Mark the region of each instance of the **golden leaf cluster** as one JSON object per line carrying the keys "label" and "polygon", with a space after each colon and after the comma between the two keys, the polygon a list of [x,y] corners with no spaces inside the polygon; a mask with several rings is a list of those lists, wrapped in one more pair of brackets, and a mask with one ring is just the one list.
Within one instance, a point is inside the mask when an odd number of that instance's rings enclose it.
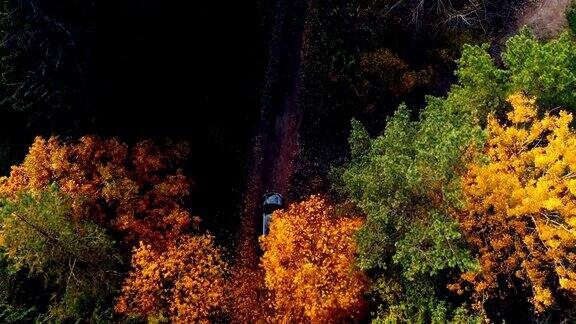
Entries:
{"label": "golden leaf cluster", "polygon": [[171,242],[163,252],[143,243],[136,249],[132,257],[132,269],[124,283],[121,296],[116,306],[116,311],[120,313],[135,314],[142,316],[157,316],[161,314],[168,317],[173,323],[185,323],[208,322],[212,319],[221,315],[224,311],[225,284],[226,264],[223,260],[219,248],[215,247],[212,235],[192,236],[185,235],[172,244]]}
{"label": "golden leaf cluster", "polygon": [[362,294],[366,287],[363,273],[354,267],[356,248],[353,236],[364,221],[357,217],[336,217],[333,208],[325,200],[318,196],[312,196],[305,201],[292,205],[285,211],[281,210],[274,212],[270,226],[270,234],[262,239],[262,246],[265,252],[262,259],[262,265],[265,271],[265,282],[272,295],[272,301],[275,311],[275,320],[283,322],[303,322],[321,323],[334,322],[359,316],[363,305]]}
{"label": "golden leaf cluster", "polygon": [[[463,187],[467,205],[465,211],[457,215],[469,244],[478,253],[481,269],[479,273],[464,273],[462,279],[473,286],[473,294],[478,302],[494,297],[499,287],[499,278],[507,278],[509,285],[513,287],[512,278],[520,279],[532,293],[532,302],[537,312],[541,312],[553,306],[558,296],[573,299],[576,295],[576,134],[570,127],[573,115],[561,110],[555,115],[549,113],[539,120],[534,98],[528,98],[521,94],[513,94],[508,100],[514,109],[507,114],[508,124],[502,126],[494,116],[489,117],[488,128],[489,135],[484,152],[487,160],[470,165],[463,179]],[[460,285],[455,285],[456,289],[462,289]]]}

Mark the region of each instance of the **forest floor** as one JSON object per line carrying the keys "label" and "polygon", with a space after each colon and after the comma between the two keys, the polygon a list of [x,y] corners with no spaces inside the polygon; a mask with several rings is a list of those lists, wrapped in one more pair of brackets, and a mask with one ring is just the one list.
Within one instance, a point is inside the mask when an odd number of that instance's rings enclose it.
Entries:
{"label": "forest floor", "polygon": [[511,16],[500,35],[495,37],[491,53],[494,58],[500,62],[500,56],[508,39],[516,34],[521,28],[525,26],[529,27],[538,39],[545,40],[553,38],[557,36],[567,28],[566,11],[572,0],[527,0],[522,7],[517,9]]}

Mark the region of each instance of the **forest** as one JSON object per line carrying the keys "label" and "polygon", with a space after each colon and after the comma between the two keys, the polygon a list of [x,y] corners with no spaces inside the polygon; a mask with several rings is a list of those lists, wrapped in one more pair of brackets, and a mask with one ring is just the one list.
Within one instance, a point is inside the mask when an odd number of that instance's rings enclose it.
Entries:
{"label": "forest", "polygon": [[[0,0],[0,203],[0,323],[576,323],[576,0],[282,0],[170,2],[158,0]],[[270,196],[283,200],[270,210]]]}

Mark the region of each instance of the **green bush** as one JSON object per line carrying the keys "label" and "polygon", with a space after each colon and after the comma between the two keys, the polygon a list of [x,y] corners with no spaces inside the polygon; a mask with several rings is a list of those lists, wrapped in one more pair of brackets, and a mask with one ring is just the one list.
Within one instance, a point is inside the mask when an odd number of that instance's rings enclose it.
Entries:
{"label": "green bush", "polygon": [[[117,289],[120,280],[118,270],[120,259],[114,243],[103,229],[97,225],[81,219],[73,219],[71,211],[71,200],[56,187],[52,186],[46,189],[22,192],[14,199],[3,200],[0,210],[0,222],[2,230],[0,234],[0,247],[5,263],[4,269],[15,275],[24,274],[24,279],[29,278],[30,285],[11,287],[14,293],[37,291],[35,294],[50,296],[42,300],[34,301],[36,308],[43,310],[39,318],[49,322],[73,321],[109,317],[113,295]],[[26,308],[22,309],[18,306],[4,305],[0,295],[0,320],[4,316],[14,318],[28,314]],[[36,285],[43,284],[41,289]]]}

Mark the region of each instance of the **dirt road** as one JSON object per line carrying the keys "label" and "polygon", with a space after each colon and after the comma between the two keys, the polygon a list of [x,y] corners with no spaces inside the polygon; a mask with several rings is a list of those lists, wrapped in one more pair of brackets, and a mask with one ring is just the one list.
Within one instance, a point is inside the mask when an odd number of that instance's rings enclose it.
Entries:
{"label": "dirt road", "polygon": [[243,230],[251,232],[250,236],[254,239],[258,237],[261,221],[258,208],[263,194],[270,191],[276,191],[288,197],[290,183],[296,157],[299,150],[299,130],[301,111],[299,102],[302,81],[301,66],[302,29],[305,5],[304,1],[278,0],[273,11],[274,17],[268,54],[268,62],[262,96],[261,119],[258,133],[254,141],[254,147],[248,186],[245,199],[245,206],[242,218]]}
{"label": "dirt road", "polygon": [[281,193],[290,200],[289,190],[296,159],[299,151],[299,130],[301,114],[300,104],[302,80],[302,54],[302,33],[305,16],[306,1],[277,0],[270,13],[272,17],[265,82],[263,86],[259,131],[254,140],[252,158],[241,218],[241,225],[236,254],[236,263],[233,268],[233,279],[238,288],[231,293],[235,305],[233,322],[250,322],[267,317],[267,307],[265,300],[264,274],[259,265],[259,245],[258,238],[261,233],[262,221],[260,206],[263,194],[272,191]]}

